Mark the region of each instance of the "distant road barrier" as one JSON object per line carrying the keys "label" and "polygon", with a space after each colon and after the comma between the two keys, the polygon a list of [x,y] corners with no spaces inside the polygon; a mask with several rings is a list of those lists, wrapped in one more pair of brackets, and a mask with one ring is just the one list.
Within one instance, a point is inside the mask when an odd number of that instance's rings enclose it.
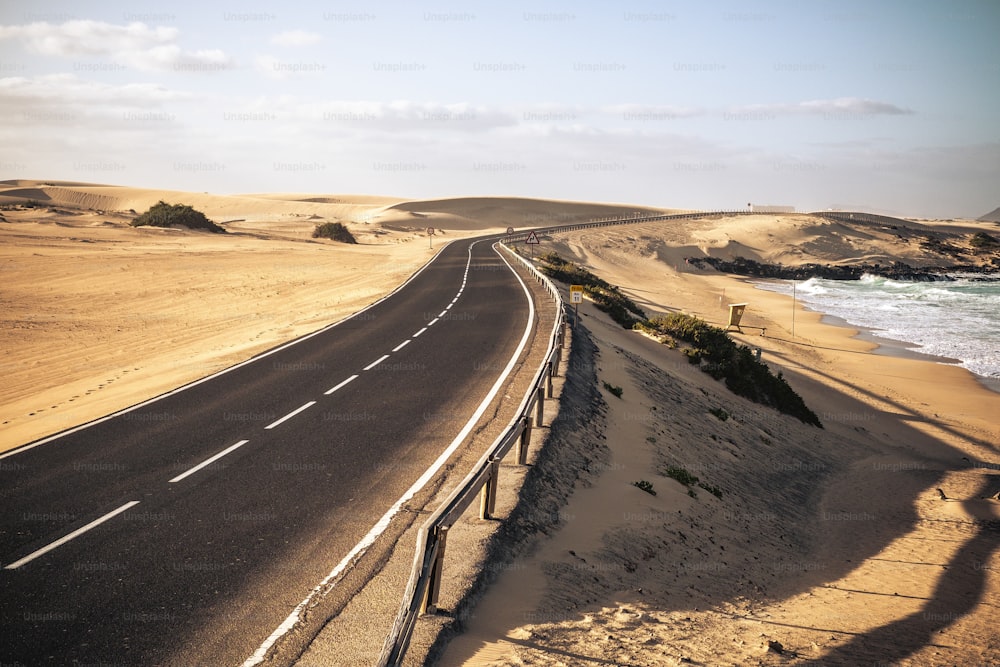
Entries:
{"label": "distant road barrier", "polygon": [[648,222],[691,219],[723,215],[775,215],[774,213],[750,211],[746,210],[716,210],[676,214],[646,215],[639,213],[627,216],[612,216],[574,224],[528,229],[504,236],[506,242],[516,243],[525,241],[530,233],[544,234],[573,231],[583,229],[630,224],[639,224]]}
{"label": "distant road barrier", "polygon": [[546,234],[617,225],[638,224],[650,222],[691,219],[715,216],[780,215],[809,215],[834,221],[860,223],[892,228],[911,225],[913,221],[869,213],[845,211],[830,211],[779,213],[764,211],[743,210],[724,210],[706,211],[677,214],[649,215],[638,213],[626,216],[613,216],[580,223],[539,228],[526,229],[504,237],[505,241],[511,243],[525,242],[529,234]]}
{"label": "distant road barrier", "polygon": [[500,462],[513,447],[518,464],[525,465],[533,427],[541,424],[545,398],[553,395],[552,379],[557,373],[564,345],[565,327],[565,305],[557,288],[526,259],[510,251],[511,256],[528,268],[554,301],[556,314],[545,357],[513,420],[506,430],[486,451],[468,475],[419,529],[413,567],[400,610],[389,635],[385,641],[378,665],[384,667],[399,665],[405,655],[417,620],[423,613],[434,613],[437,608],[448,531],[478,496],[480,519],[493,518],[499,477]]}

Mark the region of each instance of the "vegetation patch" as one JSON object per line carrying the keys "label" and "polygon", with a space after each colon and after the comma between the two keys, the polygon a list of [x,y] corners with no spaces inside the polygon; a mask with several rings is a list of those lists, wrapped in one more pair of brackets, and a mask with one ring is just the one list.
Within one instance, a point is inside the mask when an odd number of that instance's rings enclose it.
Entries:
{"label": "vegetation patch", "polygon": [[204,214],[188,205],[179,204],[171,205],[162,200],[134,219],[130,224],[135,227],[146,226],[164,227],[166,228],[178,226],[209,231],[215,233],[226,233],[225,229],[208,218]]}
{"label": "vegetation patch", "polygon": [[313,238],[327,238],[338,242],[356,245],[357,241],[351,232],[341,222],[328,222],[316,226],[312,235]]}
{"label": "vegetation patch", "polygon": [[699,478],[692,474],[682,467],[668,466],[664,472],[665,475],[677,481],[683,485],[689,487],[698,482]]}
{"label": "vegetation patch", "polygon": [[978,232],[972,236],[969,242],[970,246],[977,250],[1000,250],[1000,241],[985,232]]}
{"label": "vegetation patch", "polygon": [[566,283],[582,285],[586,294],[594,301],[596,306],[624,328],[630,329],[638,322],[646,318],[645,312],[617,287],[608,283],[584,268],[565,260],[555,252],[547,252],[539,257],[542,264],[539,269],[550,278]]}
{"label": "vegetation patch", "polygon": [[721,421],[725,421],[729,419],[729,414],[722,408],[713,408],[708,411]]}
{"label": "vegetation patch", "polygon": [[[645,313],[616,287],[583,268],[562,258],[556,252],[548,252],[540,256],[542,272],[551,278],[570,284],[580,284],[598,307],[624,327],[645,331],[675,348],[679,339],[691,345],[683,350],[691,363],[695,364],[718,380],[723,380],[731,391],[750,400],[797,418],[805,423],[823,428],[819,418],[787,383],[781,374],[774,375],[767,365],[757,360],[750,347],[735,343],[722,328],[712,326],[695,317],[678,313],[646,319]],[[725,422],[729,415],[721,410],[712,413]],[[604,387],[621,398],[606,382]]]}
{"label": "vegetation patch", "polygon": [[816,414],[806,406],[801,397],[790,387],[781,374],[774,375],[766,365],[758,360],[749,346],[736,344],[721,328],[712,326],[695,317],[679,313],[672,313],[665,316],[656,317],[637,326],[655,335],[680,339],[692,346],[684,350],[690,361],[718,380],[724,380],[727,387],[733,392],[757,403],[771,407],[796,418],[805,423],[822,428],[822,424]]}
{"label": "vegetation patch", "polygon": [[622,387],[613,385],[607,382],[603,382],[603,385],[606,390],[618,398],[622,398],[623,389]]}
{"label": "vegetation patch", "polygon": [[633,487],[634,486],[650,494],[655,496],[656,492],[653,488],[652,483],[646,480],[641,480],[633,483]]}

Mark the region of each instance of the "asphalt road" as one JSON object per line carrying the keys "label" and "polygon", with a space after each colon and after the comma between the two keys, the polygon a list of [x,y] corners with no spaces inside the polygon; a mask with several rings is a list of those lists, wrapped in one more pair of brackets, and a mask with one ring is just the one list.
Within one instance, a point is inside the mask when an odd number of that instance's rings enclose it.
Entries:
{"label": "asphalt road", "polygon": [[352,318],[138,408],[0,458],[0,665],[242,665],[371,529],[458,434],[512,356],[528,323],[528,302],[521,285],[487,243],[453,242],[397,293]]}

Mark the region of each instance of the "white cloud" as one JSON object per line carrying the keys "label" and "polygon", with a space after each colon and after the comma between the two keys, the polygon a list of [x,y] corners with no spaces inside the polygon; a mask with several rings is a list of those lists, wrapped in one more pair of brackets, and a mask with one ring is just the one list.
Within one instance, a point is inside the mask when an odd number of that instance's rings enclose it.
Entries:
{"label": "white cloud", "polygon": [[890,103],[862,98],[844,97],[835,99],[819,100],[811,100],[794,103],[783,103],[750,105],[732,108],[728,113],[734,114],[781,115],[799,114],[820,115],[827,117],[854,118],[860,119],[885,115],[909,115],[915,112]]}
{"label": "white cloud", "polygon": [[291,30],[279,33],[273,36],[270,41],[274,45],[291,47],[300,46],[305,46],[317,43],[321,40],[321,35],[301,30]]}
{"label": "white cloud", "polygon": [[602,111],[607,114],[619,116],[625,120],[644,121],[671,120],[701,116],[706,113],[704,109],[666,105],[621,104],[603,107]]}
{"label": "white cloud", "polygon": [[4,106],[11,106],[19,103],[44,102],[70,106],[83,103],[90,104],[111,104],[140,107],[144,107],[187,98],[188,94],[168,89],[156,84],[136,83],[121,85],[114,85],[81,79],[71,74],[53,74],[34,78],[14,77],[0,79],[0,100],[4,100]]}
{"label": "white cloud", "polygon": [[234,64],[229,56],[219,50],[184,51],[176,43],[179,33],[176,28],[160,27],[153,28],[139,22],[122,25],[90,20],[73,20],[58,24],[39,22],[24,25],[0,26],[0,39],[18,39],[25,43],[29,50],[43,55],[61,57],[106,57],[140,70],[202,72],[233,68]]}
{"label": "white cloud", "polygon": [[157,44],[167,44],[176,41],[178,29],[165,27],[151,28],[142,23],[131,23],[127,25],[118,25],[92,20],[72,20],[58,25],[45,22],[38,22],[25,25],[0,26],[0,39],[19,39],[25,42],[29,50],[45,55],[73,57],[83,55],[107,55],[141,50]]}

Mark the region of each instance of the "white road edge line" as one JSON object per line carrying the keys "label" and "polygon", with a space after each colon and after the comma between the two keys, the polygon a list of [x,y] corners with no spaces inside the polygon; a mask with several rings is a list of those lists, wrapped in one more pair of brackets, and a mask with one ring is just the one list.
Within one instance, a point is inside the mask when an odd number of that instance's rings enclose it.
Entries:
{"label": "white road edge line", "polygon": [[337,391],[360,376],[356,374],[349,377],[340,383],[325,392],[324,391],[324,395],[329,395]]}
{"label": "white road edge line", "polygon": [[407,339],[400,344],[396,347],[392,349],[392,352],[395,353],[399,351],[411,342],[411,339]]}
{"label": "white road edge line", "polygon": [[3,569],[14,570],[25,564],[66,543],[119,514],[138,504],[141,501],[131,501],[63,537],[7,566]]}
{"label": "white road edge line", "polygon": [[207,466],[250,441],[248,440],[242,440],[229,447],[183,473],[169,480],[169,483],[175,483],[180,481],[190,475]]}
{"label": "white road edge line", "polygon": [[316,403],[316,401],[310,401],[265,427],[266,431],[272,429],[310,407]]}
{"label": "white road edge line", "polygon": [[363,368],[363,371],[367,371],[375,367],[384,361],[389,358],[390,354],[386,354],[381,357],[367,366]]}
{"label": "white road edge line", "polygon": [[[520,283],[529,303],[529,316],[523,336],[510,360],[478,408],[457,436],[412,486],[396,501],[367,534],[307,596],[289,615],[285,620],[258,649],[254,654],[243,663],[242,667],[253,667],[263,662],[272,646],[284,635],[294,628],[303,612],[317,595],[323,592],[353,561],[361,556],[388,527],[392,519],[410,499],[424,487],[447,461],[472,430],[495,397],[512,371],[531,336],[535,321],[535,308],[530,292],[520,276],[501,255],[503,259]],[[468,257],[471,263],[471,244]]]}

